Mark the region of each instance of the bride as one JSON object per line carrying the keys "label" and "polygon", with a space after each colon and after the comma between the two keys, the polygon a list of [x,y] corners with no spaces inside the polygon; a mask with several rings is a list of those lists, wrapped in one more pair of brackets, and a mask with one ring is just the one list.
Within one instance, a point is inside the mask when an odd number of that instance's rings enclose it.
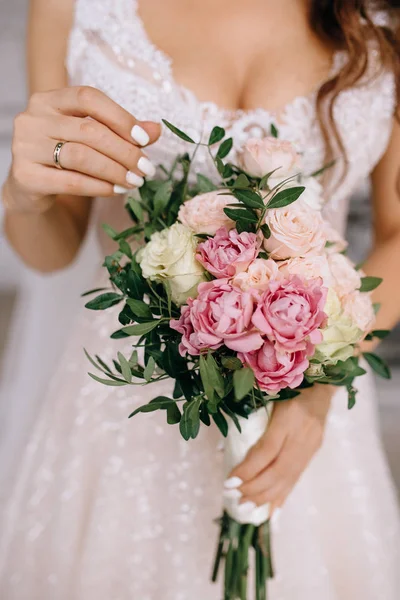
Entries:
{"label": "bride", "polygon": [[[12,168],[3,190],[6,233],[17,254],[31,267],[45,273],[63,268],[75,259],[87,230],[106,222],[118,229],[125,228],[124,194],[154,175],[158,163],[168,164],[185,146],[168,131],[161,131],[160,120],[166,118],[194,137],[207,136],[214,125],[224,126],[235,141],[235,152],[247,138],[267,135],[273,122],[284,139],[292,140],[303,155],[305,171],[312,173],[334,156],[337,160],[326,182],[326,215],[343,234],[350,196],[361,179],[372,174],[375,240],[365,271],[385,278],[374,300],[383,304],[376,328],[391,328],[400,317],[400,287],[397,275],[400,249],[400,207],[398,187],[400,127],[394,116],[399,96],[400,53],[393,26],[397,14],[389,4],[357,0],[202,0],[189,2],[182,0],[31,0],[28,59],[31,94],[27,109],[15,121]],[[102,387],[88,378],[82,347],[112,358],[125,344],[108,339],[116,325],[114,310],[95,314],[82,311],[45,401],[2,510],[0,554],[0,598],[8,600],[221,600],[220,588],[208,582],[217,529],[212,520],[221,513],[222,465],[218,431],[204,430],[198,440],[187,443],[155,413],[128,422],[131,409],[155,395],[154,389],[135,392]],[[273,523],[276,576],[270,586],[271,600],[397,600],[400,596],[400,530],[395,494],[379,439],[373,381],[369,374],[359,380],[359,404],[349,414],[343,393],[320,386],[276,407],[270,429],[238,469],[244,500],[258,503],[271,502],[274,511]],[[196,168],[207,174],[208,156],[197,153]],[[161,394],[170,393],[171,385],[159,384]],[[102,287],[105,277],[100,273],[96,287]],[[105,251],[108,243],[99,235]]]}

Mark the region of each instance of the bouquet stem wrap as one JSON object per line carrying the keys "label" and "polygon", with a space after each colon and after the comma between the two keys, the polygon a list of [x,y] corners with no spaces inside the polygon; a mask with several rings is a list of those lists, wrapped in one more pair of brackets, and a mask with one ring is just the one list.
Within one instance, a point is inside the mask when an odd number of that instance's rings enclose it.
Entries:
{"label": "bouquet stem wrap", "polygon": [[[213,571],[212,580],[216,581],[221,563],[224,559],[225,566],[224,581],[224,600],[248,600],[248,573],[250,564],[254,563],[254,580],[255,600],[267,600],[267,580],[273,577],[273,569],[271,555],[269,511],[269,505],[253,508],[241,507],[238,499],[230,497],[224,497],[224,514],[220,521],[221,528],[219,541]],[[225,474],[229,475],[233,468],[242,462],[248,452],[258,441],[264,433],[268,424],[270,413],[264,407],[250,414],[248,419],[239,416],[239,422],[242,430],[241,434],[233,422],[229,420],[228,436],[225,441]]]}

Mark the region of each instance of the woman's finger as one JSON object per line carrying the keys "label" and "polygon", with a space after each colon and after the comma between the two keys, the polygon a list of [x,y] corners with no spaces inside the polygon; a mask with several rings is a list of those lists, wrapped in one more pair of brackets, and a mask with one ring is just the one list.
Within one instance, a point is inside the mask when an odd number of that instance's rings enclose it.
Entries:
{"label": "woman's finger", "polygon": [[251,448],[243,462],[234,469],[231,474],[231,478],[235,477],[245,482],[251,481],[268,467],[276,458],[281,450],[285,441],[285,434],[283,430],[273,426],[273,420],[267,431],[255,446]]}
{"label": "woman's finger", "polygon": [[110,183],[74,171],[60,170],[54,168],[36,164],[33,172],[32,170],[31,191],[38,194],[51,195],[66,195],[92,197],[109,197],[114,195],[114,185]]}
{"label": "woman's finger", "polygon": [[133,142],[140,146],[144,146],[156,142],[162,129],[159,124],[150,122],[141,122],[101,91],[88,86],[81,86],[40,93],[32,95],[28,109],[38,114],[47,113],[51,111],[61,114],[79,117],[88,117],[104,125],[126,141]]}

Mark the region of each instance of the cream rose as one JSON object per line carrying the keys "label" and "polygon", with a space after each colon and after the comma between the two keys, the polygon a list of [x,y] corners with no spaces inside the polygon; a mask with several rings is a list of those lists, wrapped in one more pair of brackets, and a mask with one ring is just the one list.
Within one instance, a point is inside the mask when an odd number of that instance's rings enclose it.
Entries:
{"label": "cream rose", "polygon": [[352,320],[349,316],[344,313],[339,297],[333,289],[329,289],[324,311],[328,316],[327,326],[322,330],[323,342],[317,345],[314,358],[326,364],[336,364],[339,360],[344,361],[354,355],[353,345],[360,341],[363,337],[363,333]]}
{"label": "cream rose", "polygon": [[270,254],[272,259],[283,260],[290,258],[304,256],[311,254],[316,254],[322,251],[326,243],[324,221],[319,211],[312,211],[303,204],[296,202],[286,207],[267,211],[266,221],[271,231],[271,238],[264,240],[264,247]]}
{"label": "cream rose", "polygon": [[274,279],[275,280],[281,278],[282,276],[279,271],[277,263],[272,260],[257,259],[251,263],[246,272],[242,272],[235,276],[232,282],[233,285],[238,287],[244,291],[248,291],[250,289],[254,289],[264,291],[268,288],[270,280]]}
{"label": "cream rose", "polygon": [[340,298],[344,297],[360,288],[361,284],[361,277],[350,260],[342,254],[334,253],[328,256],[328,260],[333,279],[333,287]]}
{"label": "cream rose", "polygon": [[376,319],[372,301],[370,295],[359,291],[355,291],[344,298],[343,302],[345,314],[349,316],[355,325],[365,333],[369,332],[372,328]]}
{"label": "cream rose", "polygon": [[224,227],[229,230],[235,228],[235,223],[225,215],[224,208],[236,200],[230,196],[222,195],[222,192],[226,193],[226,190],[220,190],[199,195],[187,200],[181,207],[179,211],[178,218],[180,222],[191,230],[195,234],[205,233],[213,236],[219,228]]}
{"label": "cream rose", "polygon": [[283,276],[297,275],[304,279],[309,279],[322,278],[324,286],[330,288],[333,282],[333,278],[331,274],[327,258],[325,254],[319,255],[308,255],[303,258],[301,257],[293,258],[280,263],[279,270]]}
{"label": "cream rose", "polygon": [[279,177],[288,177],[297,173],[300,169],[300,157],[295,148],[291,142],[277,139],[273,137],[267,137],[262,139],[253,138],[248,140],[244,145],[242,151],[239,156],[239,166],[247,173],[251,176],[261,178],[267,174],[278,169]]}
{"label": "cream rose", "polygon": [[171,287],[172,298],[179,305],[184,304],[189,296],[196,297],[196,286],[205,279],[203,266],[195,259],[197,241],[190,230],[180,223],[176,223],[169,228],[153,234],[149,242],[139,253],[138,258],[144,278],[157,281],[163,281],[168,280]]}

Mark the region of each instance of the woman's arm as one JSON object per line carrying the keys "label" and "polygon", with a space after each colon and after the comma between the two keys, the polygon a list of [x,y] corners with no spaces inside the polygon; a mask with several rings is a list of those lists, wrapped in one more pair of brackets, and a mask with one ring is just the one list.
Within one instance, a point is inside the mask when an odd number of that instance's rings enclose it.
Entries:
{"label": "woman's arm", "polygon": [[[125,188],[133,188],[143,183],[143,175],[150,174],[152,167],[139,148],[158,139],[160,131],[158,123],[140,122],[98,90],[86,87],[68,88],[64,64],[67,48],[67,42],[72,20],[74,0],[31,0],[29,20],[28,47],[29,80],[31,96],[26,111],[16,118],[12,148],[13,160],[8,178],[3,188],[3,201],[6,209],[5,220],[5,232],[11,244],[26,264],[42,272],[48,272],[65,267],[75,258],[86,232],[92,203],[91,198],[97,196],[109,197]],[[53,151],[58,141],[70,142],[63,147],[61,157],[65,171],[56,170],[53,160]]]}

